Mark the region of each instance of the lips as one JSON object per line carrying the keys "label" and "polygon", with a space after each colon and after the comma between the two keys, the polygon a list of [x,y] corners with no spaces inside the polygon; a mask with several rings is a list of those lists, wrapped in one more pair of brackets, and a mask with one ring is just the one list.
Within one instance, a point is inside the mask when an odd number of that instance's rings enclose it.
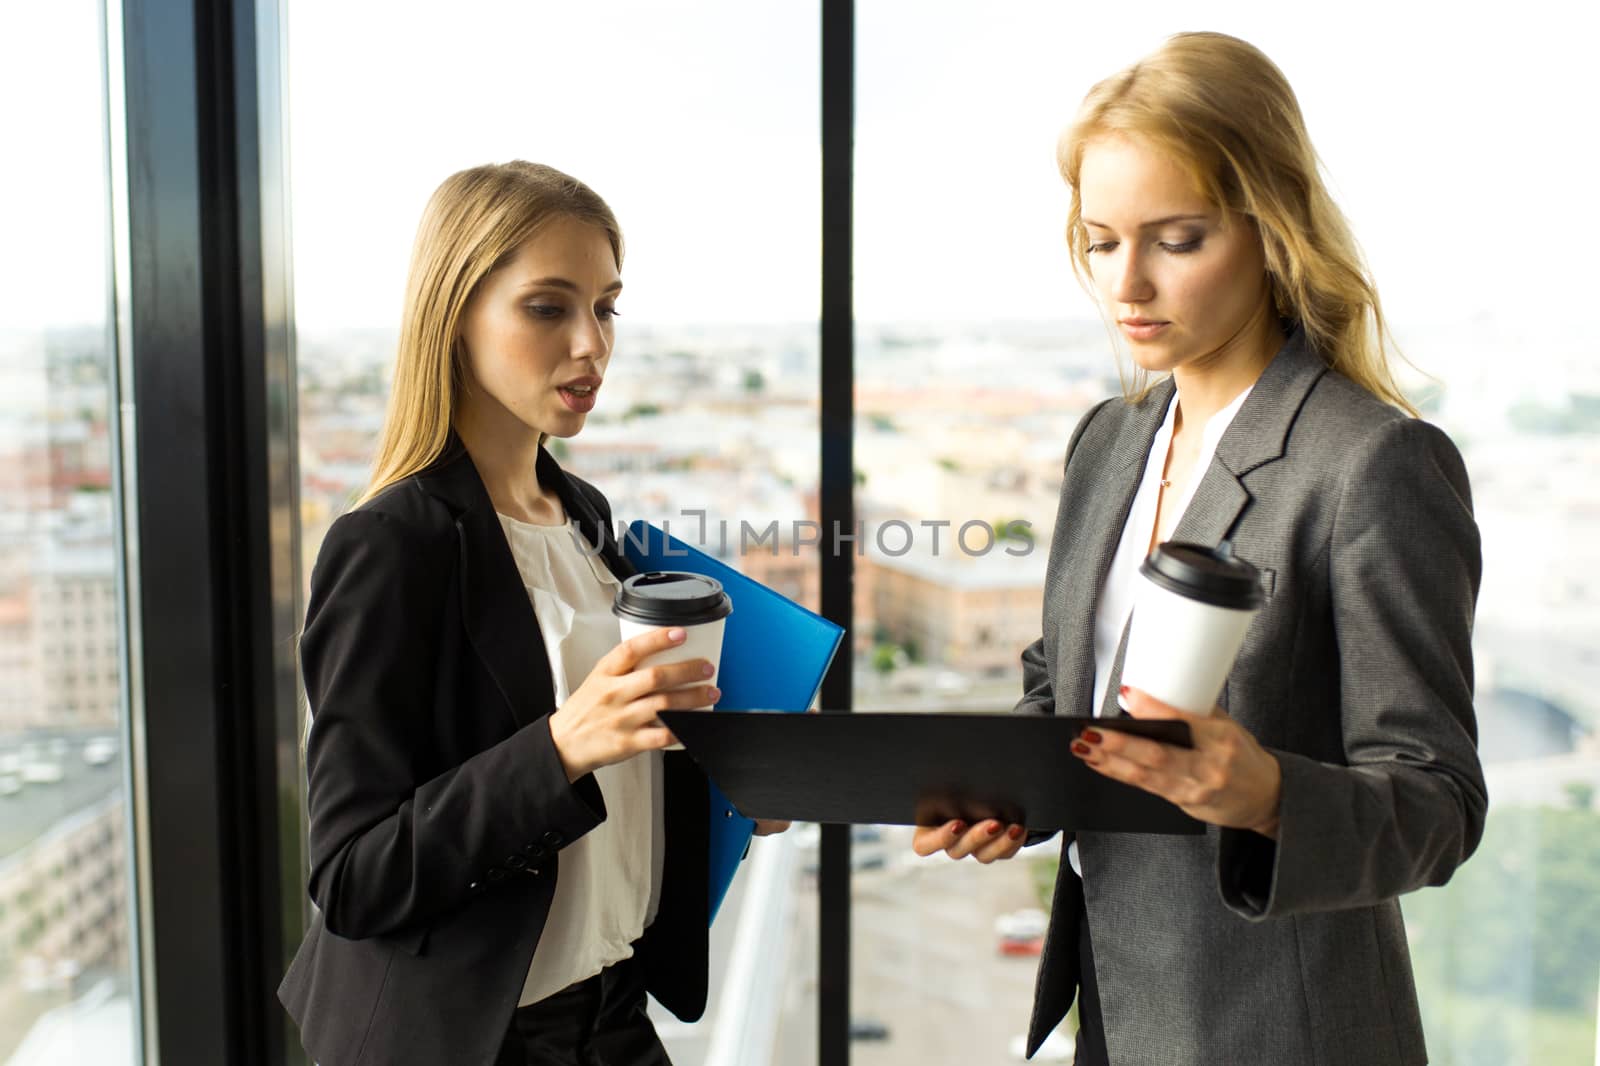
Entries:
{"label": "lips", "polygon": [[1138,317],[1130,317],[1117,320],[1123,331],[1131,340],[1144,341],[1152,339],[1158,335],[1170,324],[1166,321],[1142,318]]}
{"label": "lips", "polygon": [[558,395],[568,409],[577,413],[587,413],[595,408],[598,389],[602,381],[601,376],[592,374],[579,377],[557,386]]}

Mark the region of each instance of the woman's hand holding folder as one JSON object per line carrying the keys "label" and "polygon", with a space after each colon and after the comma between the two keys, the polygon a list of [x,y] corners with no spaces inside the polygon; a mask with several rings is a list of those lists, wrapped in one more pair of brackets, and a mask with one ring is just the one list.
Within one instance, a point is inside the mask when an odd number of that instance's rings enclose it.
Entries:
{"label": "woman's hand holding folder", "polygon": [[960,819],[935,826],[920,826],[915,829],[913,837],[913,850],[920,856],[930,856],[942,850],[952,859],[960,859],[971,856],[982,864],[1013,858],[1023,845],[1026,834],[1023,826],[1015,825],[1005,826],[995,819],[985,819],[970,827]]}

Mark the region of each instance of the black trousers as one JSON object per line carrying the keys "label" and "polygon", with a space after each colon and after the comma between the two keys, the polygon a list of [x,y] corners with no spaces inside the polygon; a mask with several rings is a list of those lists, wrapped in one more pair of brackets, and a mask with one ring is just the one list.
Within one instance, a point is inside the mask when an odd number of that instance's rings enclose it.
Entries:
{"label": "black trousers", "polygon": [[609,967],[596,976],[515,1011],[494,1066],[672,1066],[646,1012],[646,996],[642,969],[630,958]]}

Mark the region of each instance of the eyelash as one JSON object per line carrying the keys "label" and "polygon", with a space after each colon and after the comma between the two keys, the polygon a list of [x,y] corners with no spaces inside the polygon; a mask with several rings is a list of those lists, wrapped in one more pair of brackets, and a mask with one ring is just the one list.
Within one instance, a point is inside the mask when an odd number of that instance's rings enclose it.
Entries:
{"label": "eyelash", "polygon": [[[557,305],[549,305],[529,304],[526,309],[537,318],[549,320],[557,318],[564,313],[565,308]],[[620,316],[620,312],[613,307],[602,307],[597,309],[597,315],[603,319],[608,321]]]}
{"label": "eyelash", "polygon": [[[1188,241],[1175,244],[1163,242],[1158,242],[1158,246],[1172,254],[1186,254],[1197,250],[1202,242],[1202,239],[1198,237]],[[1088,254],[1105,252],[1111,250],[1119,242],[1113,241],[1089,243],[1085,249]]]}

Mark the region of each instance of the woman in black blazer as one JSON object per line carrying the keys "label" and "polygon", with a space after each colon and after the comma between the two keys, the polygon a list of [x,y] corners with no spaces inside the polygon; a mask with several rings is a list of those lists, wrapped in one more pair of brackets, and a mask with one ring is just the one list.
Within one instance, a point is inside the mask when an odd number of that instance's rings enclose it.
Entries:
{"label": "woman in black blazer", "polygon": [[[632,573],[613,536],[610,507],[597,489],[560,469],[543,442],[579,432],[610,362],[623,247],[608,206],[583,184],[550,168],[517,161],[455,173],[431,197],[414,248],[391,401],[370,490],[327,534],[315,565],[301,654],[312,719],[307,741],[311,897],[319,909],[279,993],[321,1066],[656,1064],[669,1061],[645,1013],[646,990],[684,1021],[701,1016],[707,993],[707,790],[705,780],[655,717],[661,709],[706,706],[718,698],[707,661],[640,668],[640,660],[682,642],[682,630],[654,630],[622,645],[605,605],[616,581]],[[507,541],[518,529],[543,543],[572,566],[581,603],[559,608],[572,630],[548,653],[535,602],[553,575],[529,571]],[[553,906],[568,918],[555,954],[538,953]]]}
{"label": "woman in black blazer", "polygon": [[[1179,34],[1147,58],[1095,86],[1059,146],[1060,169],[1073,194],[1067,234],[1074,261],[1130,348],[1136,380],[1084,416],[1069,442],[1045,588],[1041,638],[1023,652],[1023,713],[1178,718],[1189,723],[1195,747],[1185,750],[1104,729],[1085,729],[1069,753],[1099,773],[1163,797],[1209,826],[1204,835],[1067,834],[1037,984],[1029,1050],[1036,1049],[1077,998],[1079,1066],[1421,1066],[1427,1059],[1398,896],[1448,879],[1479,842],[1488,801],[1475,745],[1471,628],[1482,562],[1465,467],[1447,436],[1418,418],[1390,376],[1376,291],[1324,186],[1292,91],[1278,68],[1249,44],[1220,34]],[[1230,544],[1260,569],[1265,597],[1212,714],[1188,714],[1120,683],[1140,560],[1165,540]],[[989,862],[1014,856],[1025,836],[990,821],[919,829],[916,849]]]}

